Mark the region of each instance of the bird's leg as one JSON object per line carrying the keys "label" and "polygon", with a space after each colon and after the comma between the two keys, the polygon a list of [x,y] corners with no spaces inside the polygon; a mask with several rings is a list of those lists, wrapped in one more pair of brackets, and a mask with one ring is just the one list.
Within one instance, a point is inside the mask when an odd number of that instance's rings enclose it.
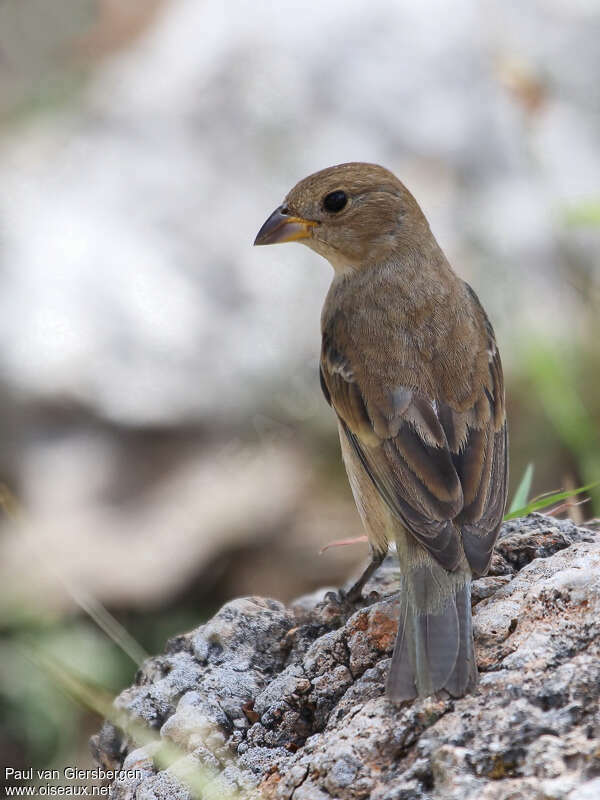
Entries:
{"label": "bird's leg", "polygon": [[329,542],[320,549],[319,554],[323,554],[327,550],[331,548],[352,545],[358,543],[367,543],[369,538],[365,535],[344,539],[334,540]]}
{"label": "bird's leg", "polygon": [[360,599],[363,587],[380,566],[384,559],[387,553],[380,550],[371,552],[371,560],[359,578],[347,592],[343,594],[344,598],[350,602],[354,602]]}

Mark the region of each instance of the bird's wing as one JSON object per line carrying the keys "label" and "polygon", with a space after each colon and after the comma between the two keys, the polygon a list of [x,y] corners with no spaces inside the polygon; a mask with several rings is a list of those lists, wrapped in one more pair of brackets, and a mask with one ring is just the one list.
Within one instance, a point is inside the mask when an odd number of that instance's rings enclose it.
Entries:
{"label": "bird's wing", "polygon": [[450,570],[458,566],[461,556],[459,533],[461,528],[464,551],[471,567],[476,574],[482,574],[487,569],[503,512],[506,492],[506,432],[501,366],[491,333],[489,380],[472,408],[459,412],[406,387],[397,386],[388,391],[364,391],[343,352],[330,335],[324,336],[320,370],[321,384],[326,398],[335,410],[350,444],[381,496],[392,512],[441,565]]}
{"label": "bird's wing", "polygon": [[342,353],[325,339],[321,362],[321,383],[326,397],[337,413],[350,444],[379,493],[391,511],[440,564],[451,570],[457,568],[461,555],[458,532],[452,521],[463,508],[463,500],[461,484],[448,447],[444,431],[430,401],[425,397],[401,386],[396,387],[377,402],[366,398]]}
{"label": "bird's wing", "polygon": [[487,337],[488,367],[489,373],[486,377],[486,384],[478,402],[465,413],[460,414],[444,405],[440,410],[440,421],[445,431],[455,467],[462,485],[464,502],[463,508],[456,520],[461,529],[464,551],[473,573],[479,576],[487,572],[502,519],[506,502],[508,471],[508,440],[502,367],[492,328],[481,306]]}

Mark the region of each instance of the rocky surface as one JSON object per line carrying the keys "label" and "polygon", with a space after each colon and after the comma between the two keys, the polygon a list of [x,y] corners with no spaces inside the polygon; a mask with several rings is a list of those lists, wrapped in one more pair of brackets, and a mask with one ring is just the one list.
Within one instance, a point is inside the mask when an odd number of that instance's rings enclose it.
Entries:
{"label": "rocky surface", "polygon": [[[441,694],[397,707],[384,698],[384,683],[397,625],[393,559],[389,559],[367,588],[366,599],[357,607],[350,606],[333,590],[301,598],[287,607],[274,600],[253,597],[236,599],[225,605],[208,623],[169,642],[164,654],[146,661],[134,684],[116,699],[117,710],[159,732],[158,740],[176,745],[178,757],[162,771],[152,762],[159,743],[139,748],[108,721],[91,743],[96,758],[103,767],[137,769],[136,777],[117,780],[112,787],[112,798],[150,798],[225,797],[232,791],[278,800],[319,800],[323,798],[389,800],[589,800],[600,795],[600,534],[537,514],[524,519],[505,524],[490,574],[474,583],[474,627],[481,680],[477,692],[458,701]],[[215,781],[207,788],[175,777],[193,773],[197,767]]]}

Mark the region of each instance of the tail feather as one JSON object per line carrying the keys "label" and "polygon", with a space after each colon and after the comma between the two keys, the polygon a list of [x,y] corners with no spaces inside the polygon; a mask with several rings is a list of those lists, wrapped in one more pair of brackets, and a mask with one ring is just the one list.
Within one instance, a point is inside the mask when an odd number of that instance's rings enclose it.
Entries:
{"label": "tail feather", "polygon": [[407,617],[408,608],[406,603],[401,604],[399,626],[386,686],[386,692],[389,698],[395,701],[413,700],[417,695],[415,680],[414,652],[412,652],[410,645],[414,638],[408,630],[410,623]]}
{"label": "tail feather", "polygon": [[[401,595],[400,623],[387,683],[387,695],[394,701],[410,700],[418,696],[426,696],[444,688],[453,696],[461,696],[476,686],[477,676],[471,620],[470,581],[457,583],[451,579],[446,587],[440,584],[440,576],[428,569],[418,569],[413,572],[408,580],[405,575]],[[433,597],[437,598],[435,604],[427,601]]]}
{"label": "tail feather", "polygon": [[478,679],[478,675],[473,637],[471,605],[471,586],[469,582],[455,596],[455,603],[460,627],[459,636],[459,650],[454,670],[444,686],[452,696],[459,697],[464,695],[476,686]]}

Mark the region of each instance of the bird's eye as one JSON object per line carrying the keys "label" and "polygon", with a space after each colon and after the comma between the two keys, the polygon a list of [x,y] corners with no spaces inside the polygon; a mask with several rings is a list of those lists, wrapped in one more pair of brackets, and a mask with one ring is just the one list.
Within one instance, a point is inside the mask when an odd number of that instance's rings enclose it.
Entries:
{"label": "bird's eye", "polygon": [[336,190],[326,195],[323,200],[323,206],[325,210],[334,213],[341,211],[346,205],[348,201],[348,198],[346,194],[343,190]]}

